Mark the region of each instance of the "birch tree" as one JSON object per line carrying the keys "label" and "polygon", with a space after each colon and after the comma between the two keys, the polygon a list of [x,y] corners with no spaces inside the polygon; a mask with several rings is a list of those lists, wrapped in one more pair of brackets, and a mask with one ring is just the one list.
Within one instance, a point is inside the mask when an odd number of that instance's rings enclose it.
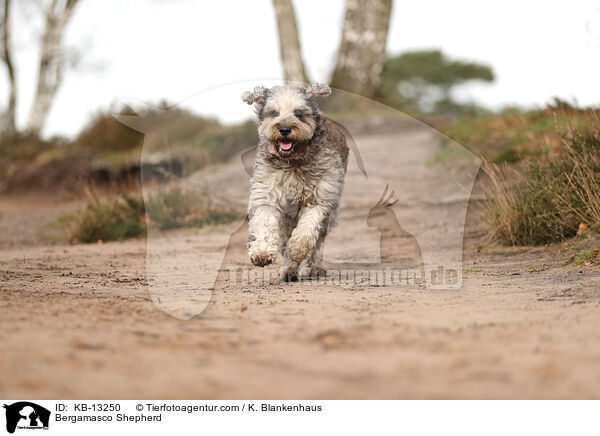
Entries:
{"label": "birch tree", "polygon": [[273,5],[275,10],[278,32],[280,50],[280,54],[285,80],[307,83],[308,80],[303,61],[294,8],[291,0],[273,0]]}
{"label": "birch tree", "polygon": [[12,59],[10,40],[10,20],[11,0],[4,0],[2,7],[2,14],[1,18],[2,22],[1,35],[2,41],[1,54],[1,58],[6,68],[8,78],[9,92],[7,106],[0,118],[1,122],[0,133],[11,134],[15,132],[15,116],[17,93],[14,67]]}
{"label": "birch tree", "polygon": [[346,0],[346,8],[341,41],[338,51],[335,68],[331,80],[331,86],[353,92],[368,97],[373,97],[376,93],[380,84],[386,52],[386,48],[392,4],[392,0]]}
{"label": "birch tree", "polygon": [[64,51],[62,45],[62,39],[67,25],[79,0],[50,0],[45,12],[45,25],[41,40],[40,55],[36,93],[27,123],[26,130],[30,133],[38,134],[43,127],[55,96],[61,84],[63,78],[64,58]]}

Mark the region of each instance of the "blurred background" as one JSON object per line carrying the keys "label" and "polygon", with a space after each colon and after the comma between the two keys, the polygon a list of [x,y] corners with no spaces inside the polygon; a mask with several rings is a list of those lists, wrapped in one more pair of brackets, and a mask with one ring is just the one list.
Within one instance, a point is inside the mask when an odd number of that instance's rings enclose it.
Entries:
{"label": "blurred background", "polygon": [[[175,169],[176,176],[228,159],[256,143],[256,130],[247,106],[240,101],[237,83],[276,80],[329,83],[332,87],[362,95],[404,112],[427,123],[490,162],[517,164],[529,158],[551,154],[561,143],[560,126],[575,127],[580,132],[594,132],[595,108],[600,100],[600,1],[594,0],[571,2],[516,1],[485,3],[470,0],[405,2],[388,0],[351,0],[315,1],[269,0],[226,2],[139,0],[121,2],[114,0],[4,0],[1,7],[2,71],[0,78],[0,195],[31,193],[76,198],[88,195],[91,186],[109,193],[135,189],[143,164]],[[170,145],[182,152],[174,161],[140,162],[143,135],[117,122],[111,114],[136,115],[136,104],[147,104],[154,108],[137,115],[168,133]],[[335,98],[324,103],[327,112],[373,117],[368,108],[351,107]],[[216,99],[192,97],[217,87],[231,89]],[[171,108],[168,118],[158,115]],[[182,168],[184,162],[192,162],[191,168]],[[446,158],[442,143],[440,157]]]}
{"label": "blurred background", "polygon": [[[108,110],[111,103],[126,98],[157,102],[163,99],[176,104],[203,90],[238,81],[284,78],[279,49],[281,38],[287,45],[295,32],[299,37],[306,76],[310,81],[331,82],[342,37],[346,4],[344,0],[294,2],[297,31],[287,22],[278,36],[276,13],[272,0],[207,3],[189,0],[166,1],[150,0],[117,1],[77,0],[73,5],[58,41],[62,51],[62,78],[41,131],[46,138],[56,135],[74,137],[98,110]],[[497,110],[505,106],[542,107],[554,97],[584,105],[597,104],[600,98],[596,84],[600,68],[600,1],[584,0],[575,2],[509,1],[487,4],[469,0],[446,2],[426,0],[419,2],[386,2],[385,17],[378,26],[388,26],[383,49],[391,64],[385,91],[392,89],[390,81],[407,78],[451,89],[453,100]],[[52,2],[37,0],[9,1],[10,23],[9,42],[17,89],[16,124],[21,129],[27,126],[36,92],[41,52],[41,40],[46,29],[45,17]],[[225,121],[239,121],[247,117],[247,108],[233,102],[223,102]],[[421,109],[431,110],[433,95],[407,86],[400,89],[413,100],[421,100]],[[449,71],[452,60],[488,66],[489,71]],[[4,71],[0,85],[0,102],[6,107],[9,88]],[[58,17],[65,8],[57,0],[54,13]],[[414,51],[426,53],[422,57],[405,55]],[[438,77],[432,77],[430,71],[437,71]],[[418,64],[426,63],[428,71]]]}
{"label": "blurred background", "polygon": [[[255,0],[251,1],[149,0],[0,0],[0,333],[0,375],[0,397],[28,398],[600,398],[600,90],[600,1],[482,0]],[[360,153],[351,152],[337,229],[327,237],[324,260],[336,262],[332,283],[264,284],[281,265],[248,269],[246,213],[249,179],[258,138],[252,109],[240,99],[243,91],[284,81],[329,83],[335,92],[317,102],[325,114],[345,127]],[[361,269],[404,270],[408,255],[425,265],[443,265],[447,285],[464,278],[462,290],[433,292],[358,275]],[[348,266],[358,274],[351,288],[335,278],[336,269]],[[187,319],[203,310],[210,299],[206,312],[184,323],[161,312]],[[369,180],[357,168],[361,153]]]}

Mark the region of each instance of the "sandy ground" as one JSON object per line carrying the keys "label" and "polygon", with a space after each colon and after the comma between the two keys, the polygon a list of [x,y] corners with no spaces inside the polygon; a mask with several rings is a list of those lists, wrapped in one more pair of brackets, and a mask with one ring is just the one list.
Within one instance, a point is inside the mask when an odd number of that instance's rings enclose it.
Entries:
{"label": "sandy ground", "polygon": [[[426,162],[439,143],[429,130],[416,126],[398,135],[375,135],[356,137],[369,175],[368,183],[354,164],[350,166],[338,227],[332,232],[325,249],[326,263],[378,263],[380,245],[377,230],[366,226],[365,219],[387,182],[394,186],[399,201],[394,210],[402,227],[418,238],[426,260],[450,258],[457,252],[464,254],[461,289],[433,290],[418,286],[356,284],[344,287],[325,283],[258,284],[230,282],[217,286],[205,311],[189,320],[176,319],[155,306],[156,297],[146,275],[146,251],[162,247],[179,256],[181,269],[210,283],[227,250],[227,262],[236,266],[249,266],[235,237],[227,249],[230,234],[238,225],[154,235],[148,243],[144,240],[87,245],[47,245],[32,229],[73,207],[12,198],[0,200],[0,398],[210,398],[215,399],[264,398],[600,398],[600,275],[596,266],[565,266],[563,247],[514,249],[480,247],[482,226],[477,217],[477,201],[471,201],[464,235],[465,247],[456,244],[463,239],[461,216],[469,199],[458,190],[444,191],[447,173]],[[191,180],[210,186],[235,202],[243,204],[249,182],[238,161],[193,176]]]}

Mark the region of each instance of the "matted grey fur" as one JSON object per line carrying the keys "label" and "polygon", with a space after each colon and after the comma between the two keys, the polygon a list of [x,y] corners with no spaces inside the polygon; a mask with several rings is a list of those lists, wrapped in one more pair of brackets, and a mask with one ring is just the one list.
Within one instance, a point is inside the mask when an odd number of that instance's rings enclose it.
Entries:
{"label": "matted grey fur", "polygon": [[316,84],[306,88],[291,86],[277,86],[269,89],[258,87],[241,95],[244,101],[255,106],[258,122],[259,141],[251,184],[248,209],[249,219],[248,251],[252,264],[262,267],[274,262],[279,251],[284,257],[284,265],[281,272],[282,279],[291,280],[323,274],[320,249],[329,229],[334,225],[342,193],[348,158],[348,149],[343,131],[338,125],[323,116],[315,102],[316,96],[327,96],[332,92],[328,86]]}

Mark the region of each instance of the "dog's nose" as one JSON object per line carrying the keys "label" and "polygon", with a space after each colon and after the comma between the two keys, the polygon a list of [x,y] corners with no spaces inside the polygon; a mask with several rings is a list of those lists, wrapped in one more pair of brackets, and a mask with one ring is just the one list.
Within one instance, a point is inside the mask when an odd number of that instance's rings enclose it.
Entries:
{"label": "dog's nose", "polygon": [[287,136],[291,133],[292,128],[288,126],[284,126],[279,128],[279,132],[282,136],[286,137]]}

